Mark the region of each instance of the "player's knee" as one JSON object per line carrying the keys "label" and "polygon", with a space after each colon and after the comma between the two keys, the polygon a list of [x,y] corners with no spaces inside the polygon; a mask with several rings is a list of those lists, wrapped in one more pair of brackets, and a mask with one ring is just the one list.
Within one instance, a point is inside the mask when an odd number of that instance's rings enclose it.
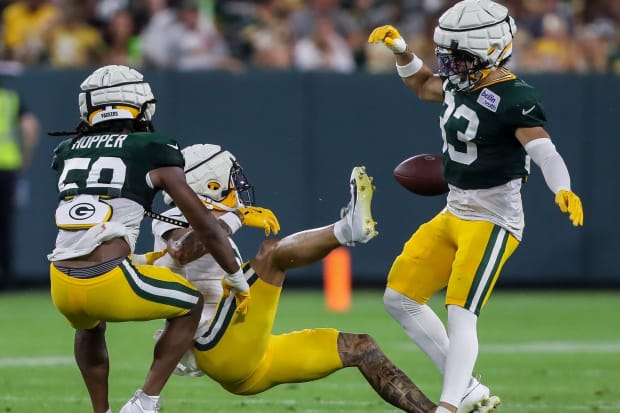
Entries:
{"label": "player's knee", "polygon": [[262,243],[258,253],[251,261],[251,266],[253,268],[263,281],[278,286],[282,285],[284,278],[285,269],[282,269],[279,263],[279,240],[275,239],[269,239]]}
{"label": "player's knee", "polygon": [[419,314],[423,311],[424,305],[390,288],[386,288],[383,299],[384,307],[389,314],[398,319],[401,315],[414,316]]}
{"label": "player's knee", "polygon": [[389,314],[396,316],[403,311],[402,301],[403,295],[390,288],[386,288],[384,293],[383,300],[384,307]]}
{"label": "player's knee", "polygon": [[277,239],[269,239],[262,242],[260,246],[259,250],[253,260],[257,262],[262,263],[271,261],[276,250],[279,240]]}

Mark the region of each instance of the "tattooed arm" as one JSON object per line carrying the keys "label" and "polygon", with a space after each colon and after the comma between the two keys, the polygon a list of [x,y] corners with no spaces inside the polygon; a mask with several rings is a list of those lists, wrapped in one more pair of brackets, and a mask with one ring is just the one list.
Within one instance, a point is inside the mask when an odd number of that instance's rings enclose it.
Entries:
{"label": "tattooed arm", "polygon": [[409,378],[406,374],[392,363],[379,347],[372,337],[367,334],[341,333],[338,337],[338,351],[344,367],[357,367],[376,392],[387,402],[405,411],[415,413],[428,413],[435,410],[436,406]]}

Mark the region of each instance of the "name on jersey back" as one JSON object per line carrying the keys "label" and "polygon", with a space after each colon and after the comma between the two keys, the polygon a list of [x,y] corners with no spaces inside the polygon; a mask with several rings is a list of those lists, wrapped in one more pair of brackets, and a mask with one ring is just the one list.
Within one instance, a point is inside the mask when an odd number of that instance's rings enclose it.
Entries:
{"label": "name on jersey back", "polygon": [[71,149],[87,149],[104,147],[109,148],[122,148],[124,142],[128,135],[126,134],[104,134],[102,135],[96,135],[84,136],[80,138],[72,145]]}

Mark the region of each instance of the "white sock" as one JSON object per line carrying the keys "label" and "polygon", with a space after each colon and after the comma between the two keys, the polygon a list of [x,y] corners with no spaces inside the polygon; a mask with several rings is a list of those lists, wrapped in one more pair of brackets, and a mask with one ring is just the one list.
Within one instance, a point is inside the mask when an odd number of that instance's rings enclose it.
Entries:
{"label": "white sock", "polygon": [[386,288],[384,295],[384,305],[386,309],[401,326],[407,334],[432,361],[443,375],[445,368],[446,359],[449,347],[449,341],[447,333],[443,323],[431,308],[426,305],[422,305],[390,288]]}
{"label": "white sock", "polygon": [[351,243],[352,235],[350,226],[346,223],[344,218],[337,221],[334,225],[334,234],[339,243],[343,245],[348,245]]}
{"label": "white sock", "polygon": [[105,413],[112,413],[112,411],[110,407],[108,410],[107,409]]}
{"label": "white sock", "polygon": [[142,391],[141,390],[138,396],[141,402],[143,407],[148,409],[152,409],[158,404],[160,397],[159,395],[156,396],[152,396],[148,395]]}
{"label": "white sock", "polygon": [[435,413],[452,413],[451,411],[446,408],[442,406],[438,406],[436,409]]}
{"label": "white sock", "polygon": [[461,307],[454,305],[447,305],[448,315],[449,350],[447,355],[442,392],[440,400],[455,406],[459,405],[469,384],[478,353],[477,322],[477,316],[473,313]]}

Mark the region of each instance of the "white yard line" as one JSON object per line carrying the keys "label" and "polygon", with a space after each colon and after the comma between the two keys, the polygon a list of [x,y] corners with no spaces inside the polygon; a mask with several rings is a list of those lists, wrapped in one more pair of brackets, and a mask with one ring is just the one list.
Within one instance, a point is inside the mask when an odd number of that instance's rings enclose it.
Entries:
{"label": "white yard line", "polygon": [[45,357],[26,357],[4,358],[0,358],[0,368],[5,367],[19,367],[42,366],[70,365],[75,363],[74,358],[69,356],[49,356]]}
{"label": "white yard line", "polygon": [[[502,354],[525,353],[620,353],[620,341],[616,342],[587,342],[565,341],[560,341],[556,342],[537,342],[494,344],[495,343],[484,343],[480,344],[480,352]],[[410,349],[416,347],[413,343],[403,341],[397,345],[401,349]]]}
{"label": "white yard line", "polygon": [[[508,344],[480,344],[480,351],[486,353],[506,354],[523,353],[620,353],[620,342],[582,342],[560,341],[558,342],[535,342]],[[43,357],[24,357],[0,358],[0,368],[9,367],[53,366],[64,365],[73,365],[75,362],[73,356],[47,356]],[[410,342],[402,342],[399,347],[409,349],[414,345]]]}

